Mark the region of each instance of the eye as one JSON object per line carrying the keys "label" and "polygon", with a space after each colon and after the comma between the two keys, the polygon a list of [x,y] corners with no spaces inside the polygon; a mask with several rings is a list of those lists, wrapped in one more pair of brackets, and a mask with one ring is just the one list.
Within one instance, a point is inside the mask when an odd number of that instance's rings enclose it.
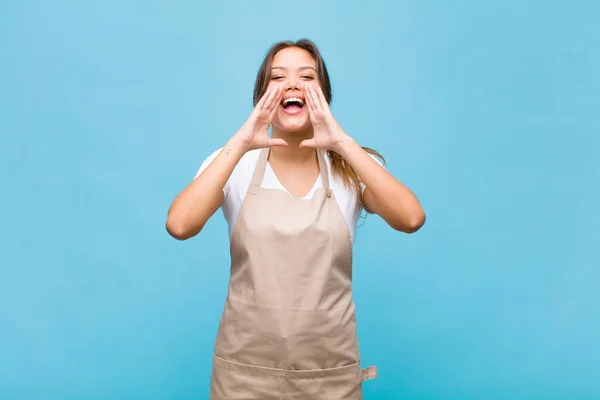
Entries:
{"label": "eye", "polygon": [[314,77],[309,75],[304,75],[306,76],[302,76],[301,78],[309,80],[314,80]]}
{"label": "eye", "polygon": [[284,76],[278,75],[276,76],[274,76],[270,79],[275,80],[280,80],[284,78]]}

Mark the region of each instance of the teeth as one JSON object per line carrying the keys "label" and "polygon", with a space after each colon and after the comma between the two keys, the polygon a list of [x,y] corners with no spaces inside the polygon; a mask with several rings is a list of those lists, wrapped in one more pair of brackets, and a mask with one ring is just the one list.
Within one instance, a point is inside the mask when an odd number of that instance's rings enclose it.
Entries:
{"label": "teeth", "polygon": [[303,105],[303,100],[299,98],[293,97],[291,97],[284,100],[283,105],[288,105],[286,104],[292,101],[296,101],[297,102],[301,104],[299,105]]}

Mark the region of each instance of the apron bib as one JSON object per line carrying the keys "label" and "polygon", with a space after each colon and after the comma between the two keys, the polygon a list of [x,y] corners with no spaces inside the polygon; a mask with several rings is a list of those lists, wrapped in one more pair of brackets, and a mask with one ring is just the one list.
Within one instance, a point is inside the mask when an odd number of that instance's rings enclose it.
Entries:
{"label": "apron bib", "polygon": [[347,224],[331,190],[324,156],[321,151],[317,153],[323,187],[316,190],[311,199],[299,199],[280,189],[267,189],[261,187],[270,149],[262,149],[251,182],[232,230],[231,243],[231,272],[228,293],[215,344],[211,382],[211,399],[275,399],[362,400],[362,381],[377,377],[375,366],[360,370],[360,358],[356,331],[355,308],[352,296],[352,244]]}

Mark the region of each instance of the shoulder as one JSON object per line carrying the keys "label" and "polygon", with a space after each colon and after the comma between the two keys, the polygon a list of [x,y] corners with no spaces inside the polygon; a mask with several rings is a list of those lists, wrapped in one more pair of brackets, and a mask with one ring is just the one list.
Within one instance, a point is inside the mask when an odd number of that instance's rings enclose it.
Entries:
{"label": "shoulder", "polygon": [[218,155],[221,152],[222,148],[218,148],[220,149],[215,150],[206,157],[202,161],[200,166],[196,173],[195,178],[197,178],[214,160]]}
{"label": "shoulder", "polygon": [[[258,159],[260,153],[260,149],[248,151],[244,154],[234,169],[234,173],[237,171],[244,171],[248,170],[253,171]],[[208,156],[204,158],[196,174],[196,177],[200,175],[214,160],[220,153],[223,149],[223,146],[211,152]]]}
{"label": "shoulder", "polygon": [[261,149],[256,149],[247,152],[243,155],[238,164],[239,167],[245,168],[254,169],[256,165],[261,152]]}
{"label": "shoulder", "polygon": [[330,156],[327,153],[324,158],[326,165],[331,187],[336,193],[336,197],[339,197],[341,195],[349,201],[355,196],[355,193],[350,186],[349,188],[344,182],[344,180],[340,173],[339,169],[336,173],[333,167],[333,162]]}
{"label": "shoulder", "polygon": [[[334,180],[342,181],[342,179],[338,174],[334,174],[332,166],[333,162],[331,156],[327,153],[324,158],[325,158],[326,164],[330,173],[330,175],[333,175]],[[375,154],[368,152],[367,153],[368,155],[380,165],[385,168],[385,164],[384,160]],[[363,182],[361,181],[359,176],[359,181]],[[338,167],[339,169],[339,164]]]}
{"label": "shoulder", "polygon": [[367,152],[368,155],[380,165],[385,167],[385,163],[382,157],[377,155],[370,152]]}

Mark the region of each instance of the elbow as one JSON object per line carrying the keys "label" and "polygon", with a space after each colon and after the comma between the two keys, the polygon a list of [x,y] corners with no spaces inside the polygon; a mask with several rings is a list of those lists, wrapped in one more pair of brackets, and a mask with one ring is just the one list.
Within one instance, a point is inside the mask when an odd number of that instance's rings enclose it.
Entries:
{"label": "elbow", "polygon": [[183,223],[177,221],[172,218],[168,218],[166,224],[166,229],[170,236],[171,236],[177,240],[182,241],[189,239],[199,232],[194,233],[189,230]]}
{"label": "elbow", "polygon": [[406,218],[402,218],[404,219],[400,222],[391,226],[398,231],[409,234],[412,234],[416,232],[421,229],[424,224],[426,220],[425,213],[421,210],[413,213]]}
{"label": "elbow", "polygon": [[407,227],[407,233],[411,234],[416,232],[421,229],[421,227],[425,224],[426,218],[424,211],[422,209],[412,215],[408,222]]}
{"label": "elbow", "polygon": [[425,214],[422,212],[416,216],[410,219],[407,229],[406,233],[407,233],[411,234],[416,232],[421,229],[421,228],[424,224],[426,220]]}
{"label": "elbow", "polygon": [[168,220],[167,219],[166,228],[166,229],[170,236],[176,239],[177,240],[183,241],[188,239],[189,238],[184,229],[180,226],[173,223]]}

